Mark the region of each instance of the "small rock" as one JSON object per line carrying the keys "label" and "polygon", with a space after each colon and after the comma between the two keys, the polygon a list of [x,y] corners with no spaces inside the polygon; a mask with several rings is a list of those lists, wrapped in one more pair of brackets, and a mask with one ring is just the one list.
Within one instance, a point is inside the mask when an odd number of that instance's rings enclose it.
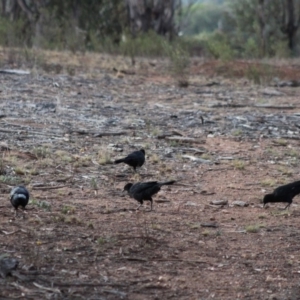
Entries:
{"label": "small rock", "polygon": [[174,152],[175,151],[171,148],[165,148],[164,151],[164,155],[168,157],[171,157]]}
{"label": "small rock", "polygon": [[249,206],[249,203],[242,201],[236,201],[232,202],[232,205],[235,206],[245,207]]}
{"label": "small rock", "polygon": [[27,271],[33,271],[37,270],[37,267],[35,265],[31,264],[29,265],[23,265],[22,269],[26,270]]}
{"label": "small rock", "polygon": [[190,201],[189,201],[184,204],[187,206],[200,206],[200,205],[194,202]]}
{"label": "small rock", "polygon": [[109,143],[108,148],[113,150],[117,152],[122,152],[123,150],[123,148],[116,144],[110,144]]}
{"label": "small rock", "polygon": [[0,151],[10,151],[11,150],[8,145],[4,142],[1,142],[0,145]]}
{"label": "small rock", "polygon": [[191,160],[192,161],[203,163],[209,164],[212,163],[211,160],[208,160],[204,159],[189,155],[182,155],[182,158],[186,158]]}
{"label": "small rock", "polygon": [[210,204],[215,205],[224,205],[228,204],[228,201],[226,200],[212,200],[210,203]]}
{"label": "small rock", "polygon": [[283,93],[278,91],[274,89],[268,88],[264,88],[266,89],[262,90],[262,94],[270,96],[279,96],[283,95]]}

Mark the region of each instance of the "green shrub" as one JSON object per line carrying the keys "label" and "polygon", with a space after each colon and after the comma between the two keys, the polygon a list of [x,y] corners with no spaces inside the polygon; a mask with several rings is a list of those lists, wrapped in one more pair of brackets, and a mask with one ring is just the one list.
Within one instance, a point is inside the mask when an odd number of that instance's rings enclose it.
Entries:
{"label": "green shrub", "polygon": [[211,34],[203,34],[199,37],[204,41],[205,48],[208,54],[214,58],[216,59],[220,59],[224,61],[227,61],[232,59],[235,55],[234,51],[229,42],[228,38],[223,34],[219,32],[215,32]]}
{"label": "green shrub", "polygon": [[176,45],[169,43],[165,42],[164,48],[166,53],[169,58],[169,69],[171,74],[176,81],[179,86],[183,87],[187,87],[188,85],[189,74],[190,56],[187,50],[182,47],[180,46],[182,45]]}

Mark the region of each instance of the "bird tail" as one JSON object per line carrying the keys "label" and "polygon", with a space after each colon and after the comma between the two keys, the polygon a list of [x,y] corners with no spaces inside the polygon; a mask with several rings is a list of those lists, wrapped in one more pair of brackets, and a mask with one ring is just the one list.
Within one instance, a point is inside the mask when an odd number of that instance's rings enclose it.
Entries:
{"label": "bird tail", "polygon": [[124,162],[124,159],[118,159],[117,161],[116,159],[114,163],[117,164]]}
{"label": "bird tail", "polygon": [[175,183],[177,181],[173,180],[171,181],[162,182],[160,183],[161,187],[163,185],[171,185]]}
{"label": "bird tail", "polygon": [[19,200],[17,199],[22,199],[26,200],[27,198],[27,196],[25,194],[19,193],[17,194],[12,195],[10,199],[14,201]]}

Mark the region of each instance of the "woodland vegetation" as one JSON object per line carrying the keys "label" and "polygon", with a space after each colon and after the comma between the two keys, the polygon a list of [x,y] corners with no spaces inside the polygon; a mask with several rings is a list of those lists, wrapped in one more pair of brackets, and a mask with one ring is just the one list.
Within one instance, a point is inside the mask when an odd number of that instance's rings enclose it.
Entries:
{"label": "woodland vegetation", "polygon": [[299,52],[299,32],[300,0],[218,0],[213,1],[179,0],[81,0],[73,1],[43,0],[39,1],[31,0],[1,0],[0,7],[0,45],[7,47],[31,47],[60,50],[108,52],[112,54],[117,53],[132,56],[138,55],[157,56],[169,54],[168,44],[175,45],[194,55],[207,55],[217,58],[226,59],[237,58],[284,57],[297,56]]}

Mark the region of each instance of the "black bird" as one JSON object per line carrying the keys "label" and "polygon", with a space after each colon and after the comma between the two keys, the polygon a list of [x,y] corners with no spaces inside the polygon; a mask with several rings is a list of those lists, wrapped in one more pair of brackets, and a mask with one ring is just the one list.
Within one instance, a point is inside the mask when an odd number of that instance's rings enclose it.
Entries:
{"label": "black bird", "polygon": [[132,183],[128,183],[124,186],[124,190],[126,190],[130,196],[132,198],[133,198],[139,202],[140,204],[137,208],[138,210],[142,204],[143,206],[143,201],[145,200],[146,201],[147,200],[151,202],[151,211],[152,209],[152,205],[153,203],[152,196],[159,192],[162,186],[165,185],[171,185],[176,182],[175,181],[171,181],[163,182],[151,181],[153,182],[139,182],[134,184]]}
{"label": "black bird", "polygon": [[10,201],[12,205],[15,209],[15,213],[17,217],[17,211],[19,206],[21,206],[24,210],[29,200],[29,193],[27,189],[25,187],[21,186],[17,186],[12,189],[10,195]]}
{"label": "black bird", "polygon": [[300,193],[300,181],[295,182],[280,186],[274,190],[272,194],[268,194],[264,196],[263,202],[264,204],[263,206],[268,203],[274,203],[281,202],[288,203],[286,207],[284,209],[288,208],[291,204],[294,197]]}
{"label": "black bird", "polygon": [[115,160],[114,164],[124,163],[132,167],[136,173],[136,168],[139,167],[140,167],[144,164],[145,160],[145,151],[144,149],[140,149],[142,150],[132,152],[127,156],[126,157],[121,159]]}

